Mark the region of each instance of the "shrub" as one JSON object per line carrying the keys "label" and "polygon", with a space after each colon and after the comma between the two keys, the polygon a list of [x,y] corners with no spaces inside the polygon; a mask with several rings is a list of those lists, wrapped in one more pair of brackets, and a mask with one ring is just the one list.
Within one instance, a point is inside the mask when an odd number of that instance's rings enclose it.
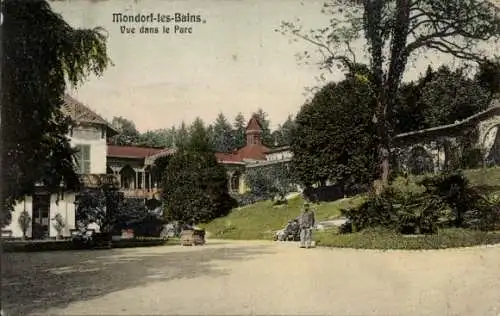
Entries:
{"label": "shrub", "polygon": [[58,237],[62,236],[62,232],[63,230],[66,226],[64,219],[60,213],[57,213],[53,219],[52,220],[54,221],[53,226],[56,231],[57,231],[57,235]]}
{"label": "shrub", "polygon": [[374,195],[359,207],[354,209],[342,210],[342,214],[350,220],[341,228],[341,232],[358,232],[368,228],[383,227],[398,233],[412,234],[433,233],[439,228],[452,226],[485,230],[492,230],[497,228],[500,221],[500,207],[498,202],[481,196],[477,191],[470,187],[466,178],[459,172],[447,174],[424,178],[420,183],[412,185],[408,183],[389,187],[378,196]]}
{"label": "shrub", "polygon": [[135,199],[129,198],[122,201],[113,217],[113,228],[117,233],[124,229],[134,229],[134,236],[155,237],[159,237],[165,223],[163,217],[156,214],[152,211],[149,210],[142,199]]}
{"label": "shrub", "polygon": [[439,249],[461,247],[467,247],[481,245],[495,244],[500,242],[500,234],[493,232],[486,232],[462,229],[446,229],[438,230],[436,234],[415,236],[408,236],[381,229],[368,229],[364,231],[350,234],[337,234],[330,231],[319,232],[316,236],[316,241],[319,246],[323,246],[345,248],[370,249],[393,249],[412,250]]}
{"label": "shrub", "polygon": [[18,219],[18,223],[21,229],[23,234],[23,238],[26,238],[27,232],[32,223],[32,219],[28,212],[24,210],[20,215]]}

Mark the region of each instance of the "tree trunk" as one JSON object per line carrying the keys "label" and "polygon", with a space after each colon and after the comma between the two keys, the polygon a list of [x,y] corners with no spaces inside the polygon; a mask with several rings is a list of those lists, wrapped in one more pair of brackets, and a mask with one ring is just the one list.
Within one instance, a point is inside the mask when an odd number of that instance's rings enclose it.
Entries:
{"label": "tree trunk", "polygon": [[389,183],[390,163],[390,146],[388,126],[387,118],[386,113],[386,105],[381,101],[377,101],[377,110],[374,118],[374,122],[377,126],[377,134],[379,143],[378,150],[379,168],[379,172],[380,177],[374,184],[375,194],[380,194],[383,190]]}

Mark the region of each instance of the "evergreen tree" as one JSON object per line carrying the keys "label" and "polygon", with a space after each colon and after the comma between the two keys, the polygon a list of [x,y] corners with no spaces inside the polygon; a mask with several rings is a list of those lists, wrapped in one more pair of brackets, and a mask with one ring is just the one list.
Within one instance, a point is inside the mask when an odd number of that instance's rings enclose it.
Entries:
{"label": "evergreen tree", "polygon": [[256,115],[258,119],[262,129],[262,141],[264,145],[271,146],[271,148],[274,143],[274,141],[271,133],[270,126],[270,121],[268,118],[268,113],[264,112],[262,108],[260,108],[253,114]]}
{"label": "evergreen tree", "polygon": [[215,150],[215,136],[214,127],[211,123],[206,129],[206,132],[211,145],[214,150]]}
{"label": "evergreen tree", "polygon": [[236,148],[240,148],[245,146],[246,144],[246,136],[245,132],[246,124],[247,123],[245,119],[243,114],[241,112],[239,113],[238,113],[233,124],[233,131],[234,147]]}
{"label": "evergreen tree", "polygon": [[184,121],[183,121],[180,126],[176,130],[174,142],[175,147],[180,148],[184,146],[188,143],[189,139],[189,132],[187,127]]}
{"label": "evergreen tree", "polygon": [[293,119],[292,115],[289,115],[286,120],[283,124],[279,125],[278,129],[274,132],[273,133],[273,138],[275,145],[280,147],[283,146],[290,146],[291,142],[292,142],[293,134],[295,127],[294,119]]}
{"label": "evergreen tree", "polygon": [[215,121],[213,128],[213,141],[215,150],[219,152],[228,152],[232,151],[235,147],[234,135],[232,127],[226,118],[223,113],[219,113]]}
{"label": "evergreen tree", "polygon": [[195,152],[213,152],[213,148],[211,144],[211,141],[208,134],[203,121],[201,118],[197,117],[193,122],[189,130],[189,140],[186,149]]}

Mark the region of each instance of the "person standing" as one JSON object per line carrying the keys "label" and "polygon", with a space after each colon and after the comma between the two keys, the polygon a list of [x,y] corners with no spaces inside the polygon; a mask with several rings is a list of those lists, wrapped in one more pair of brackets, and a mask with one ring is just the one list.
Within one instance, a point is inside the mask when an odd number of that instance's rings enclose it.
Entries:
{"label": "person standing", "polygon": [[300,237],[300,248],[310,248],[312,243],[312,230],[315,224],[315,216],[314,212],[310,208],[309,203],[305,202],[303,209],[303,212],[300,219],[300,230],[301,228]]}

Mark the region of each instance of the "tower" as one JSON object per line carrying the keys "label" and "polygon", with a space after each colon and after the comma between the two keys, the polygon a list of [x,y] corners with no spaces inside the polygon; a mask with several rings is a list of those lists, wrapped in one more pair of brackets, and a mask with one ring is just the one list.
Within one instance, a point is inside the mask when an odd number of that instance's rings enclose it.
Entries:
{"label": "tower", "polygon": [[254,114],[250,120],[249,121],[247,125],[245,133],[246,133],[246,144],[247,146],[256,145],[262,145],[262,128],[260,124],[256,115]]}

